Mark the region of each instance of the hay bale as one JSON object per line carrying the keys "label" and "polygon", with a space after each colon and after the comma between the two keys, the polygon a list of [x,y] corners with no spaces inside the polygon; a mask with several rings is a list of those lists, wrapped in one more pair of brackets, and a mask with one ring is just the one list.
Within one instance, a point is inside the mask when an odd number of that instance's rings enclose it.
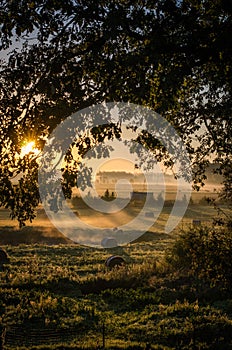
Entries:
{"label": "hay bale", "polygon": [[114,255],[107,258],[107,260],[105,262],[106,267],[110,268],[110,269],[112,268],[121,266],[125,264],[125,260],[120,256]]}
{"label": "hay bale", "polygon": [[0,265],[4,265],[4,264],[9,262],[9,258],[5,250],[1,248],[0,249]]}
{"label": "hay bale", "polygon": [[106,237],[102,239],[101,243],[102,247],[107,248],[113,248],[118,246],[116,239],[112,237]]}
{"label": "hay bale", "polygon": [[146,212],[145,215],[145,217],[150,218],[154,218],[154,213],[152,212]]}

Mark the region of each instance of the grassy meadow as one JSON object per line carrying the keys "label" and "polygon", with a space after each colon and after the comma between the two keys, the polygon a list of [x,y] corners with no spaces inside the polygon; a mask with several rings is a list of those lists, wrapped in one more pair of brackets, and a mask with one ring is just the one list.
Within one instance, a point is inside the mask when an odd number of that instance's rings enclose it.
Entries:
{"label": "grassy meadow", "polygon": [[[171,235],[162,233],[163,225],[171,209],[167,204],[152,229],[136,241],[125,246],[108,249],[98,249],[81,246],[70,241],[54,229],[40,208],[37,219],[29,226],[19,229],[8,220],[4,211],[0,212],[1,225],[0,234],[1,247],[7,252],[10,261],[0,269],[0,330],[2,335],[0,345],[0,349],[114,349],[232,349],[232,324],[231,267],[232,244],[231,229],[212,226],[217,211],[202,201],[190,204],[183,219]],[[106,259],[112,255],[121,255],[126,263],[122,266],[110,269],[105,266]],[[72,206],[85,221],[91,220],[91,212],[86,212],[85,205]],[[192,219],[201,219],[202,226],[193,228]],[[136,212],[137,208],[127,208],[125,215],[131,210]],[[100,214],[96,221],[101,221]]]}
{"label": "grassy meadow", "polygon": [[[4,332],[5,349],[151,349],[232,349],[232,300],[228,291],[210,285],[205,281],[201,281],[178,268],[172,268],[166,257],[167,249],[175,240],[174,236],[160,236],[149,242],[138,242],[125,247],[106,250],[97,250],[76,245],[30,245],[4,246],[11,260],[0,273],[1,279],[0,293],[1,325]],[[112,254],[120,254],[126,262],[125,266],[110,270],[105,267],[105,260]]]}

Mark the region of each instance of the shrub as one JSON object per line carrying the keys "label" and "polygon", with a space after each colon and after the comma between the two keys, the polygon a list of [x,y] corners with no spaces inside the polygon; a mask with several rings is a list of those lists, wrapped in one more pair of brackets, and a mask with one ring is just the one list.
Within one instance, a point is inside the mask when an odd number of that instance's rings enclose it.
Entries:
{"label": "shrub", "polygon": [[202,226],[197,228],[188,230],[188,231],[181,233],[166,255],[166,259],[170,266],[173,268],[186,273],[191,276],[204,280],[209,283],[211,287],[219,286],[227,290],[232,287],[232,258],[231,260],[232,252],[232,231],[224,227],[219,229],[217,228],[211,228]]}

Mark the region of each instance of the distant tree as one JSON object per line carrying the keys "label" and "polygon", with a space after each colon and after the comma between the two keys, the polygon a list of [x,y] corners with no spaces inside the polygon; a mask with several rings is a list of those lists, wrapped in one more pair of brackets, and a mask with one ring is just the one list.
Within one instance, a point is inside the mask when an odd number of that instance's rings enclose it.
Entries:
{"label": "distant tree", "polygon": [[110,193],[109,189],[106,189],[103,196],[102,195],[102,199],[106,200],[107,201],[111,201],[115,199],[116,197],[114,192],[112,192]]}
{"label": "distant tree", "polygon": [[[220,166],[220,171],[231,180],[231,145],[232,67],[231,63],[232,49],[232,7],[230,1],[220,0],[210,1],[178,0],[134,1],[127,0],[105,1],[47,0],[43,1],[35,0],[13,0],[0,2],[0,47],[2,52],[0,84],[0,205],[10,209],[12,218],[17,218],[21,225],[35,217],[35,209],[40,200],[37,179],[38,163],[37,156],[31,153],[19,158],[23,141],[33,139],[37,148],[42,149],[47,136],[63,120],[73,112],[102,101],[127,101],[150,107],[165,117],[176,128],[183,140],[191,157],[195,179],[195,185],[201,184],[205,178],[204,170],[211,155]],[[74,160],[71,151],[65,157],[67,164],[63,172],[63,186],[66,196],[70,198],[79,170],[79,163]],[[95,144],[101,142],[106,138],[120,137],[120,127],[116,125],[98,127],[93,131],[91,136]],[[139,142],[154,150],[158,150],[156,156],[160,160],[165,153],[162,146],[145,130],[138,138]],[[81,157],[93,144],[87,137],[76,145]],[[226,195],[231,196],[231,189],[226,181]],[[17,175],[21,180],[16,184],[11,181]],[[172,165],[167,157],[165,165]]]}
{"label": "distant tree", "polygon": [[110,197],[110,194],[108,189],[107,188],[104,194],[104,195],[103,199],[104,197],[107,201]]}
{"label": "distant tree", "polygon": [[160,206],[164,203],[164,199],[163,192],[160,192],[158,195],[156,200],[155,201],[158,206]]}
{"label": "distant tree", "polygon": [[187,203],[187,198],[185,193],[183,197],[182,196],[182,201],[183,203]]}

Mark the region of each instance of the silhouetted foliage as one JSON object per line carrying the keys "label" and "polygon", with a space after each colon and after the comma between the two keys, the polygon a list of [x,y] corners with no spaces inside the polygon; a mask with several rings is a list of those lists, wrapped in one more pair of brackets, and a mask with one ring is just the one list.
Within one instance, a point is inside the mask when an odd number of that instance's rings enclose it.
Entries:
{"label": "silhouetted foliage", "polygon": [[[17,218],[22,226],[28,220],[33,220],[35,213],[34,209],[39,203],[37,179],[38,164],[37,157],[32,154],[19,157],[23,141],[33,139],[37,148],[42,149],[46,138],[59,123],[72,113],[85,107],[104,101],[126,101],[150,107],[163,116],[177,129],[185,144],[191,157],[196,186],[205,180],[204,169],[208,162],[208,156],[213,154],[221,172],[231,179],[231,115],[232,67],[231,63],[232,47],[232,12],[230,2],[222,0],[210,1],[175,0],[139,1],[63,1],[59,0],[33,1],[1,1],[0,8],[0,45],[2,52],[0,83],[1,92],[0,97],[0,204],[10,209],[12,218]],[[77,176],[79,164],[67,151],[66,157],[67,165],[63,172],[63,186],[69,198]],[[112,126],[97,128],[92,132],[92,138],[98,143],[107,138],[120,137],[120,127]],[[139,142],[151,148],[161,146],[146,131],[140,135]],[[91,148],[91,140],[86,137],[77,146],[81,156]],[[225,194],[231,196],[231,186],[225,181]],[[12,179],[17,175],[21,177],[20,181],[13,187]],[[160,160],[164,150],[160,149]]]}
{"label": "silhouetted foliage", "polygon": [[187,275],[196,277],[208,283],[212,287],[218,286],[217,287],[222,290],[230,291],[232,284],[232,277],[231,273],[232,263],[231,259],[232,249],[232,236],[231,231],[226,226],[220,227],[216,226],[212,227],[199,226],[198,228],[190,229],[188,231],[181,233],[167,254],[167,261],[176,269],[187,274]]}

